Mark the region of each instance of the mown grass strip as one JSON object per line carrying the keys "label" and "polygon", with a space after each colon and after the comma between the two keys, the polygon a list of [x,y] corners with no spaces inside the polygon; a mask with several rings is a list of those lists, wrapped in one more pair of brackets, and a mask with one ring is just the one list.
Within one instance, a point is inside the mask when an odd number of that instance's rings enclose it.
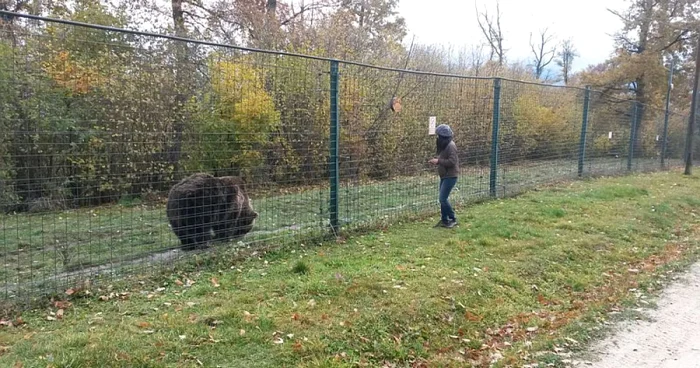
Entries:
{"label": "mown grass strip", "polygon": [[255,367],[458,366],[519,365],[537,362],[563,364],[571,350],[578,348],[595,335],[595,329],[610,311],[625,311],[625,306],[646,304],[644,296],[657,290],[665,272],[695,259],[700,223],[698,219],[700,181],[671,172],[564,184],[512,198],[480,204],[457,212],[461,224],[455,229],[432,229],[435,219],[396,225],[388,229],[317,246],[301,246],[272,251],[242,262],[217,261],[211,271],[173,274],[156,281],[144,280],[143,285],[121,285],[23,314],[20,321],[8,318],[0,329],[0,366],[12,366],[20,361],[23,367]]}

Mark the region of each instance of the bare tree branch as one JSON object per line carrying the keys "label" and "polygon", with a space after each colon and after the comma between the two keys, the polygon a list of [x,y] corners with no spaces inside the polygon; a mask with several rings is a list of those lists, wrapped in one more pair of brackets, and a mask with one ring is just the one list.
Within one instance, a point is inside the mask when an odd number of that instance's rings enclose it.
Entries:
{"label": "bare tree branch", "polygon": [[672,47],[680,42],[686,41],[687,40],[691,38],[690,35],[690,31],[689,29],[685,29],[680,32],[673,40],[665,46],[660,49],[659,51],[663,52]]}
{"label": "bare tree branch", "polygon": [[548,29],[546,28],[540,32],[540,39],[537,45],[533,44],[532,39],[532,32],[530,35],[530,45],[534,58],[535,75],[537,79],[540,79],[544,70],[553,60],[556,54],[556,45],[551,47],[547,46],[553,42],[553,35],[547,35]]}
{"label": "bare tree branch", "polygon": [[561,69],[562,76],[565,84],[568,84],[572,69],[573,60],[578,56],[579,56],[573,45],[573,43],[570,39],[562,41],[560,50],[557,54],[558,58],[556,62]]}
{"label": "bare tree branch", "polygon": [[491,49],[490,56],[490,60],[493,60],[495,55],[498,59],[498,62],[501,67],[504,63],[505,59],[505,51],[503,47],[503,37],[500,19],[501,17],[500,6],[497,1],[495,20],[489,17],[488,11],[486,10],[482,13],[479,12],[475,2],[478,24]]}
{"label": "bare tree branch", "polygon": [[289,23],[296,18],[300,16],[309,11],[319,10],[330,7],[330,5],[325,4],[321,4],[303,5],[301,6],[300,10],[295,12],[286,19],[280,23],[283,27]]}

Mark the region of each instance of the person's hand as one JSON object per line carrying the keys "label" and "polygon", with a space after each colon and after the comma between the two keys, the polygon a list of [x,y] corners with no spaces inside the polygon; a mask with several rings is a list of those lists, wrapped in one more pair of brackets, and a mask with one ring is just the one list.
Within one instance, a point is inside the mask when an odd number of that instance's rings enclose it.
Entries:
{"label": "person's hand", "polygon": [[438,159],[436,158],[434,158],[430,160],[429,163],[436,165],[438,164]]}

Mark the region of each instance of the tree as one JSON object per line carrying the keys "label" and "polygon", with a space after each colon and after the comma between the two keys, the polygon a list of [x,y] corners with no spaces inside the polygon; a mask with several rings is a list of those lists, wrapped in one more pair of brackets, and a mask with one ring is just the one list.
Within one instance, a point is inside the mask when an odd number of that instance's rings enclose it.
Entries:
{"label": "tree", "polygon": [[553,43],[554,37],[547,34],[548,30],[546,27],[544,30],[540,31],[538,44],[534,45],[532,41],[532,32],[530,35],[530,46],[534,59],[534,70],[536,79],[540,79],[544,70],[553,60],[556,54],[556,46],[549,46]]}
{"label": "tree", "polygon": [[[637,133],[647,127],[649,119],[645,119],[645,112],[652,108],[660,108],[663,103],[666,81],[666,71],[663,65],[664,54],[671,49],[683,50],[686,59],[691,57],[691,50],[695,47],[688,42],[692,30],[697,29],[700,4],[684,0],[633,0],[625,11],[608,10],[622,21],[623,27],[614,37],[617,48],[611,58],[601,65],[587,71],[582,75],[582,81],[596,88],[602,89],[604,93],[628,100],[635,100],[643,104],[636,111],[635,137],[641,135]],[[688,80],[688,75],[679,75],[677,79]],[[636,141],[635,149],[639,148]]]}
{"label": "tree", "polygon": [[490,17],[487,9],[480,13],[477,8],[477,18],[478,24],[490,48],[490,53],[489,60],[493,61],[496,57],[499,66],[503,66],[505,59],[505,51],[503,44],[504,39],[501,26],[501,15],[499,2],[497,0],[495,17]]}
{"label": "tree", "polygon": [[[182,137],[185,126],[185,120],[184,107],[188,98],[186,93],[187,85],[186,81],[188,80],[191,72],[189,69],[188,45],[182,41],[175,44],[176,52],[175,79],[178,83],[177,91],[175,100],[176,104],[174,114],[174,118],[173,131],[174,135],[172,144],[167,148],[168,152],[168,163],[173,166],[174,173],[178,173],[180,164],[180,159],[182,148]],[[185,25],[185,11],[183,8],[183,0],[172,0],[172,17],[176,36],[185,38],[187,35],[187,29]]]}
{"label": "tree", "polygon": [[469,62],[468,67],[475,76],[479,76],[482,68],[485,62],[484,49],[485,45],[481,44],[477,46],[472,46],[469,52],[468,58]]}
{"label": "tree", "polygon": [[371,58],[375,61],[382,59],[390,60],[395,50],[401,47],[400,43],[406,35],[406,26],[404,18],[398,15],[398,0],[343,0],[334,20],[343,28],[331,31],[328,36],[335,38],[345,33],[353,54],[367,58]]}
{"label": "tree", "polygon": [[571,74],[573,62],[575,58],[579,55],[574,47],[572,40],[569,39],[562,41],[560,49],[557,53],[557,57],[556,62],[561,69],[562,76],[564,83],[568,85]]}

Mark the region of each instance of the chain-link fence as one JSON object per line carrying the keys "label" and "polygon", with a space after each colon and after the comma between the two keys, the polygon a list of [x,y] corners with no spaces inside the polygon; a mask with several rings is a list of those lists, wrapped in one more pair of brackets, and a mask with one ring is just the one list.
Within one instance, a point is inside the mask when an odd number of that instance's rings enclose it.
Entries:
{"label": "chain-link fence", "polygon": [[[243,238],[210,244],[215,248],[253,247],[262,244],[282,245],[372,224],[400,215],[438,211],[436,172],[427,161],[435,155],[435,137],[428,134],[430,120],[452,126],[460,155],[461,176],[450,200],[460,204],[494,196],[511,195],[534,185],[582,176],[617,174],[679,165],[683,154],[685,116],[645,108],[637,103],[613,99],[591,90],[534,84],[495,78],[477,78],[389,69],[305,56],[258,51],[34,17],[26,17],[2,28],[0,35],[0,207],[0,296],[9,301],[65,290],[79,280],[109,278],[160,268],[189,257],[169,220],[166,208],[168,193],[176,183],[194,173],[239,177],[257,215],[254,226]],[[211,212],[224,211],[228,222],[240,214],[241,197],[228,193],[226,183],[219,185],[216,199],[203,199]],[[202,217],[187,227],[206,228]],[[204,237],[208,228],[189,234]],[[203,209],[188,209],[202,216]]]}

